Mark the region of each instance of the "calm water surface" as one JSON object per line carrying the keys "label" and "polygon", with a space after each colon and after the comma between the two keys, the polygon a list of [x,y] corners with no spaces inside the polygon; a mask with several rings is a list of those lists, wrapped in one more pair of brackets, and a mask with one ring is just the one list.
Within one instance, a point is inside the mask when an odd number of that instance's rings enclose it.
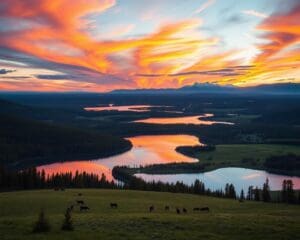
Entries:
{"label": "calm water surface", "polygon": [[[119,165],[135,166],[151,164],[177,162],[196,162],[197,160],[193,158],[187,157],[175,151],[176,146],[191,145],[189,146],[201,144],[195,136],[185,135],[158,135],[156,136],[142,136],[127,138],[133,143],[133,148],[128,152],[112,157],[90,161],[77,161],[51,164],[38,167],[39,170],[44,169],[47,174],[69,172],[75,173],[77,169],[81,172],[85,171],[89,173],[101,174],[104,173],[110,181],[113,179],[111,172],[112,167]],[[238,191],[243,188],[245,191],[251,185],[261,187],[267,177],[269,177],[271,189],[276,190],[281,189],[282,179],[293,179],[295,189],[300,189],[300,177],[290,177],[281,175],[271,174],[264,171],[255,170],[240,168],[223,168],[210,172],[194,174],[182,174],[160,175],[138,174],[136,175],[147,181],[160,181],[174,183],[177,181],[181,181],[187,184],[191,184],[197,179],[203,181],[208,188],[215,189],[224,188],[226,183],[233,183]]]}
{"label": "calm water surface", "polygon": [[162,106],[144,105],[130,105],[118,106],[111,104],[108,106],[88,107],[84,108],[87,111],[124,111],[141,112],[147,112],[151,111],[151,108],[156,107],[160,107]]}
{"label": "calm water surface", "polygon": [[77,161],[51,164],[38,167],[39,170],[44,169],[47,174],[69,172],[75,173],[76,170],[99,174],[103,173],[107,175],[108,179],[112,179],[111,170],[114,166],[122,165],[131,166],[135,166],[152,164],[176,162],[196,162],[197,160],[183,155],[175,151],[176,146],[189,145],[198,145],[200,144],[197,137],[188,135],[158,135],[156,136],[140,136],[128,138],[132,143],[133,147],[130,151],[116,156],[90,161]]}
{"label": "calm water surface", "polygon": [[208,172],[203,173],[187,174],[158,175],[144,174],[137,174],[135,175],[142,178],[146,181],[159,181],[173,183],[179,181],[189,185],[193,184],[196,179],[198,179],[205,183],[205,186],[211,189],[215,190],[223,188],[223,190],[226,183],[233,183],[238,193],[243,189],[246,191],[250,185],[261,188],[267,177],[270,182],[270,188],[273,190],[280,190],[282,186],[282,181],[285,179],[289,179],[293,180],[294,185],[295,189],[300,189],[300,178],[274,174],[269,173],[265,171],[256,170],[241,168],[235,168],[231,167],[229,168],[223,168]]}
{"label": "calm water surface", "polygon": [[216,121],[208,120],[207,120],[204,118],[213,117],[213,114],[203,114],[205,115],[189,116],[182,117],[154,118],[150,118],[138,120],[137,120],[133,122],[140,123],[159,124],[190,124],[201,125],[205,125],[222,124],[233,125],[233,123],[227,122]]}

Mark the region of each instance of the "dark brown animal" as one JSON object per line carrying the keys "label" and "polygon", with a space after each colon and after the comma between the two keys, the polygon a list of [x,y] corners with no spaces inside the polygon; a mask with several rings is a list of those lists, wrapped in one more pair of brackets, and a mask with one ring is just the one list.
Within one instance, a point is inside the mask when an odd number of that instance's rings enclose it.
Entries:
{"label": "dark brown animal", "polygon": [[180,209],[176,208],[176,213],[179,214],[180,214]]}
{"label": "dark brown animal", "polygon": [[118,208],[118,204],[116,203],[110,203],[110,207],[113,208]]}
{"label": "dark brown animal", "polygon": [[154,206],[153,205],[149,207],[149,212],[153,212],[154,210]]}
{"label": "dark brown animal", "polygon": [[199,209],[201,210],[199,211],[205,211],[209,212],[210,211],[209,207],[204,207]]}
{"label": "dark brown animal", "polygon": [[87,206],[80,206],[80,211],[86,211],[91,209]]}
{"label": "dark brown animal", "polygon": [[183,213],[187,214],[185,213],[187,213],[187,209],[185,208],[182,209]]}
{"label": "dark brown animal", "polygon": [[170,207],[169,206],[165,206],[165,211],[169,211],[170,209]]}
{"label": "dark brown animal", "polygon": [[59,188],[54,188],[54,191],[59,191]]}
{"label": "dark brown animal", "polygon": [[200,208],[199,207],[195,207],[194,209],[193,207],[193,211],[200,211]]}
{"label": "dark brown animal", "polygon": [[76,195],[81,196],[82,196],[82,193],[79,193]]}
{"label": "dark brown animal", "polygon": [[72,205],[66,209],[68,210],[66,211],[70,211],[69,212],[73,211],[74,207],[74,205]]}
{"label": "dark brown animal", "polygon": [[76,200],[76,203],[80,205],[81,203],[83,206],[84,202],[83,200]]}

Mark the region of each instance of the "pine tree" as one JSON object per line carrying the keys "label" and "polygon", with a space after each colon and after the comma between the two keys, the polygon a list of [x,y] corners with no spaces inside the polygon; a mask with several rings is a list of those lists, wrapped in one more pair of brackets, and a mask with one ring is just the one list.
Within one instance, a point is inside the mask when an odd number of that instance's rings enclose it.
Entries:
{"label": "pine tree", "polygon": [[287,202],[290,203],[295,203],[296,195],[295,197],[295,192],[293,188],[293,184],[294,185],[292,181],[293,180],[287,180]]}
{"label": "pine tree", "polygon": [[256,201],[260,201],[260,192],[258,188],[256,187],[254,190],[254,200]]}
{"label": "pine tree", "polygon": [[248,187],[247,200],[252,200],[253,199],[252,195],[253,197],[253,186],[250,186]]}
{"label": "pine tree", "polygon": [[262,197],[264,202],[269,202],[271,201],[271,197],[270,192],[269,181],[267,177],[265,184],[264,182],[263,186]]}
{"label": "pine tree", "polygon": [[244,201],[245,199],[244,192],[242,188],[240,195],[240,200]]}

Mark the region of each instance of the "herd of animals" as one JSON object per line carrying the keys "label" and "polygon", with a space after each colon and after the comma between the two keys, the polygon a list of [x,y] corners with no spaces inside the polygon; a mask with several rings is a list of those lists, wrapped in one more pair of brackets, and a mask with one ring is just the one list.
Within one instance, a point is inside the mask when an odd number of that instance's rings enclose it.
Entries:
{"label": "herd of animals", "polygon": [[[76,206],[78,206],[80,211],[81,212],[90,210],[90,209],[83,200],[76,200],[76,204],[73,204],[67,208],[67,211],[73,211]],[[200,212],[200,211],[204,212],[208,212],[210,211],[209,207],[194,207],[193,210],[195,212]],[[177,214],[181,214],[182,213],[187,214],[188,212],[189,211],[185,208],[180,208],[176,207],[175,210]],[[115,209],[119,208],[118,207],[118,204],[116,203],[110,203],[110,208]],[[155,211],[155,206],[153,205],[152,204],[149,208],[149,212],[151,213]],[[170,211],[171,209],[171,207],[167,205],[164,207],[165,211]],[[76,194],[80,197],[82,196],[82,193],[80,193]]]}

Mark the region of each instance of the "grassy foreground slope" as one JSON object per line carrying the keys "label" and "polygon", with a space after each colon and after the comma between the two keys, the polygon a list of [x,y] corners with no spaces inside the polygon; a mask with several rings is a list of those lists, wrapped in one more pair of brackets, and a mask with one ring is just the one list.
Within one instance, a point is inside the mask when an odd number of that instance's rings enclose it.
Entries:
{"label": "grassy foreground slope", "polygon": [[[242,203],[232,200],[184,194],[163,193],[119,190],[68,190],[64,192],[57,192],[52,190],[0,193],[0,204],[1,208],[0,223],[0,235],[2,240],[11,239],[123,239],[252,239],[297,239],[300,235],[300,206],[257,202],[246,202]],[[75,230],[71,232],[62,232],[60,228],[66,207],[79,198],[77,192],[83,193],[82,199],[87,203],[91,210],[85,213],[80,212],[76,209],[73,215]],[[42,206],[52,226],[51,232],[44,234],[35,234],[31,233],[32,226]],[[211,209],[210,213],[199,212],[195,213],[191,211],[193,207],[202,207],[207,206]],[[189,213],[176,215],[174,207],[186,207]],[[116,202],[120,205],[118,209],[110,209],[109,202]],[[153,204],[157,210],[153,213],[148,213],[148,207]],[[164,211],[164,205],[170,205],[171,209],[168,213]]]}

